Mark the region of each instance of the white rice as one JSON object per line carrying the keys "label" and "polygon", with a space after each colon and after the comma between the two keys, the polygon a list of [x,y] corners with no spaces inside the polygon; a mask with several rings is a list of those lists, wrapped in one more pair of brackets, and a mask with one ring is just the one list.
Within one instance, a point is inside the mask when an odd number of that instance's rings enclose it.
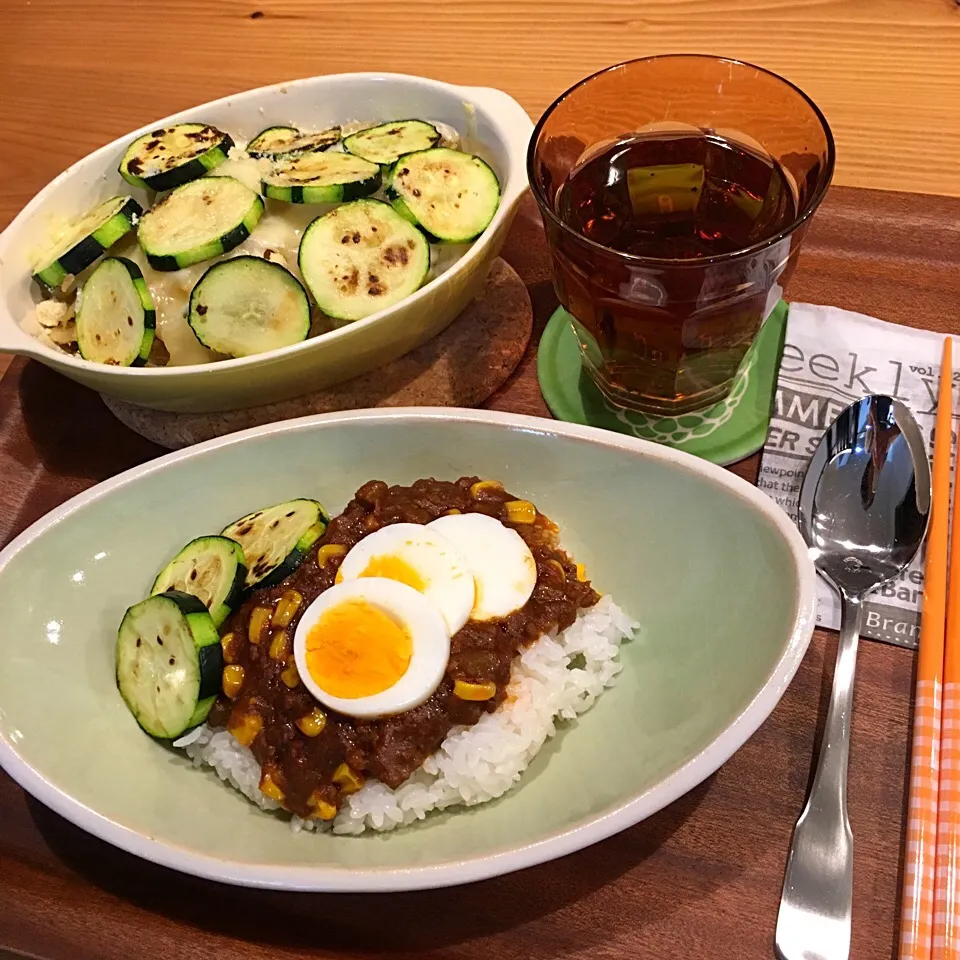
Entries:
{"label": "white rice", "polygon": [[[558,721],[571,720],[590,708],[605,688],[613,684],[622,667],[617,658],[621,641],[630,637],[638,625],[608,597],[580,613],[573,625],[558,634],[545,635],[528,647],[514,664],[507,698],[496,712],[484,715],[474,726],[453,728],[437,751],[396,791],[377,781],[370,781],[357,793],[348,797],[331,826],[337,834],[359,834],[368,829],[387,831],[425,817],[428,812],[456,805],[473,805],[500,797],[520,780],[520,776],[547,739],[556,734]],[[259,792],[260,767],[251,753],[223,729],[204,725],[177,741],[197,766],[208,765],[249,799],[264,809],[277,809],[280,805]],[[330,827],[318,821],[306,821],[294,816],[290,822],[294,830]]]}

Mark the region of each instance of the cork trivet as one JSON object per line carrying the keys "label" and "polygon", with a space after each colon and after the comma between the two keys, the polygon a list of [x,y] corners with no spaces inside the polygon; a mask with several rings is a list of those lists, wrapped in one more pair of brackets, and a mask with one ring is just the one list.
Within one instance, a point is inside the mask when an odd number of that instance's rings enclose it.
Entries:
{"label": "cork trivet", "polygon": [[502,259],[495,260],[482,294],[440,335],[388,365],[329,388],[289,400],[240,410],[206,413],[181,413],[153,410],[103,395],[104,403],[121,422],[148,439],[171,450],[258,425],[311,414],[369,407],[429,406],[474,406],[483,402],[508,379],[525,352],[532,330],[532,308],[526,288],[518,274]]}

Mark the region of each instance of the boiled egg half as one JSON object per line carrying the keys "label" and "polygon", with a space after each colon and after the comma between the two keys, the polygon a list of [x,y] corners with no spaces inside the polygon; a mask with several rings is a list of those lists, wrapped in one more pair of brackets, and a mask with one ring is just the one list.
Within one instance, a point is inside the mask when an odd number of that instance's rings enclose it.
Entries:
{"label": "boiled egg half", "polygon": [[322,593],[306,610],[297,627],[294,639],[294,655],[300,678],[312,695],[322,704],[345,715],[364,719],[402,713],[424,702],[438,687],[446,670],[450,648],[450,631],[439,608],[421,592],[405,583],[382,577],[366,577],[342,581]]}
{"label": "boiled egg half", "polygon": [[428,524],[426,528],[442,535],[462,554],[475,582],[474,603],[469,615],[472,620],[489,620],[503,617],[523,607],[532,595],[537,579],[536,562],[528,546],[516,530],[506,526],[495,518],[479,513],[442,516]]}
{"label": "boiled egg half", "polygon": [[398,523],[385,526],[363,538],[345,556],[339,568],[337,579],[341,582],[361,578],[387,578],[406,584],[421,593],[439,609],[452,636],[467,622],[475,600],[474,577],[465,559],[451,541],[429,525]]}

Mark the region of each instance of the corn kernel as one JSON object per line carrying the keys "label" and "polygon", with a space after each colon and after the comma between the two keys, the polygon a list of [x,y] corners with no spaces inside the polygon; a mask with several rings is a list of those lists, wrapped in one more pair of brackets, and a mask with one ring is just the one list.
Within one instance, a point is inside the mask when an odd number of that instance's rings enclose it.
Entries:
{"label": "corn kernel", "polygon": [[265,769],[261,777],[259,787],[260,791],[266,796],[280,803],[284,802],[285,794],[276,781],[270,770]]}
{"label": "corn kernel", "polygon": [[342,794],[350,794],[358,792],[364,786],[364,778],[355,772],[345,763],[341,763],[335,771],[332,778],[334,782],[340,786]]}
{"label": "corn kernel", "polygon": [[239,665],[228,665],[223,669],[222,678],[222,688],[225,695],[231,699],[235,699],[241,690],[244,678],[244,668]]}
{"label": "corn kernel", "polygon": [[256,607],[251,615],[249,626],[249,641],[254,644],[259,644],[262,639],[264,630],[270,622],[272,615],[272,609],[265,607]]}
{"label": "corn kernel", "polygon": [[584,565],[579,563],[576,566],[576,572],[577,580],[581,582],[587,582],[587,577]]}
{"label": "corn kernel", "polygon": [[296,614],[303,602],[303,597],[298,591],[292,590],[288,590],[281,597],[274,612],[272,619],[272,626],[280,628],[284,628],[289,625],[294,615]]}
{"label": "corn kernel", "polygon": [[242,716],[240,720],[234,722],[232,716],[227,729],[241,745],[249,747],[262,729],[263,721],[259,714],[253,713],[247,713]]}
{"label": "corn kernel", "polygon": [[234,643],[235,637],[233,632],[229,632],[221,638],[221,645],[224,662],[228,664],[235,664],[236,656],[236,652],[234,648]]}
{"label": "corn kernel", "polygon": [[315,737],[321,734],[326,726],[327,720],[326,714],[316,706],[311,712],[300,718],[295,721],[299,729],[308,737]]}
{"label": "corn kernel", "polygon": [[286,630],[280,630],[272,638],[269,648],[269,657],[275,660],[286,660],[289,652],[288,647],[288,636]]}
{"label": "corn kernel", "polygon": [[337,815],[337,807],[325,801],[319,796],[316,790],[308,800],[308,805],[315,809],[314,817],[323,820],[331,820]]}
{"label": "corn kernel", "polygon": [[497,689],[496,684],[491,681],[476,683],[460,680],[456,680],[454,686],[454,695],[461,699],[469,701],[483,701],[491,699],[496,695]]}
{"label": "corn kernel", "polygon": [[281,680],[288,688],[292,689],[296,688],[300,681],[299,675],[295,661],[292,657],[288,660],[286,668],[281,673]]}
{"label": "corn kernel", "polygon": [[548,560],[546,565],[556,570],[562,580],[566,581],[566,573],[561,563],[554,559]]}
{"label": "corn kernel", "polygon": [[445,512],[445,516],[461,515],[461,510],[453,508]]}
{"label": "corn kernel", "polygon": [[470,488],[470,496],[475,499],[480,499],[486,491],[499,491],[503,489],[503,485],[500,482],[491,480],[485,480],[474,483]]}
{"label": "corn kernel", "polygon": [[510,501],[504,504],[508,522],[519,524],[532,524],[536,520],[537,512],[533,504],[528,501],[520,500],[515,501]]}
{"label": "corn kernel", "polygon": [[347,549],[344,545],[338,544],[324,544],[317,550],[317,562],[319,567],[323,568],[328,560],[332,557],[341,556],[345,554]]}

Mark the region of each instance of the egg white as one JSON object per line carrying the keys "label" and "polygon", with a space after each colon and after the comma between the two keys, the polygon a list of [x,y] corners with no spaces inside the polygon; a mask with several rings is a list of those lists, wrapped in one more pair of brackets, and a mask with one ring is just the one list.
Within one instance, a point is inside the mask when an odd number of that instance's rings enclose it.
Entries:
{"label": "egg white", "polygon": [[424,585],[422,592],[441,612],[452,636],[469,620],[475,597],[474,577],[465,559],[450,540],[429,525],[398,523],[385,526],[362,539],[345,555],[338,571],[340,578],[344,581],[360,578],[371,562],[379,558],[391,557],[402,561],[414,570]]}
{"label": "egg white", "polygon": [[473,620],[489,620],[503,617],[523,607],[532,595],[537,579],[536,563],[531,551],[519,534],[496,519],[479,513],[443,516],[427,524],[427,528],[438,532],[453,544],[464,557],[475,582],[475,599],[469,617]]}
{"label": "egg white", "polygon": [[[341,582],[324,591],[305,611],[296,629],[294,637],[294,657],[301,680],[315,699],[325,706],[345,715],[365,719],[402,713],[420,705],[437,689],[446,671],[450,650],[450,634],[439,610],[425,595],[401,582],[384,578],[368,577]],[[396,683],[379,693],[360,698],[343,698],[330,695],[314,680],[308,668],[306,653],[307,638],[312,628],[324,613],[344,602],[361,600],[379,609],[403,627],[412,640],[412,655],[406,671]]]}

